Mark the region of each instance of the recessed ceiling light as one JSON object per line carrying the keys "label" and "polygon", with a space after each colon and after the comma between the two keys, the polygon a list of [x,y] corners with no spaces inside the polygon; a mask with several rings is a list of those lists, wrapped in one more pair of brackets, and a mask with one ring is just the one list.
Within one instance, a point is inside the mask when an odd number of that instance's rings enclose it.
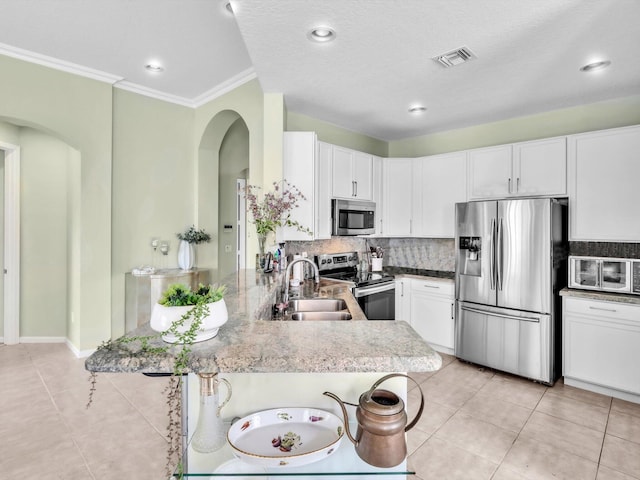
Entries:
{"label": "recessed ceiling light", "polygon": [[155,73],[159,73],[164,71],[164,67],[158,63],[156,62],[151,62],[145,65],[145,69],[151,72]]}
{"label": "recessed ceiling light", "polygon": [[328,42],[334,40],[336,37],[336,33],[332,28],[325,26],[318,26],[311,29],[307,35],[309,39],[318,42]]}
{"label": "recessed ceiling light", "polygon": [[409,113],[414,114],[420,114],[426,111],[428,109],[424,106],[420,105],[414,105],[416,106],[411,106],[408,110]]}
{"label": "recessed ceiling light", "polygon": [[611,62],[607,60],[601,60],[603,61],[598,61],[587,64],[580,68],[580,71],[585,72],[591,72],[601,70],[606,68],[610,66]]}

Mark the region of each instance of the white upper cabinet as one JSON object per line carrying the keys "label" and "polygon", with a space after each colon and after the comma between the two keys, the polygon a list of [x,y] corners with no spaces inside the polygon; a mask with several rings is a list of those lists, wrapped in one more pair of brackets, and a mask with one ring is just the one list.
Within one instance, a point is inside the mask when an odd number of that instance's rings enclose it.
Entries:
{"label": "white upper cabinet", "polygon": [[479,199],[521,196],[558,196],[567,194],[567,161],[565,137],[554,138],[472,150],[468,151],[468,171],[469,175],[468,194],[470,200]]}
{"label": "white upper cabinet", "polygon": [[373,183],[372,194],[372,199],[376,204],[376,215],[375,236],[380,236],[383,228],[382,219],[384,209],[383,190],[383,158],[375,156],[373,158],[373,174],[372,179]]}
{"label": "white upper cabinet", "polygon": [[640,213],[638,207],[638,188],[640,176],[640,126],[635,126],[568,136],[570,241],[607,241],[640,242]]}
{"label": "white upper cabinet", "polygon": [[383,206],[381,235],[387,237],[406,237],[411,235],[413,197],[412,193],[413,159],[409,158],[384,158],[383,163]]}
{"label": "white upper cabinet", "polygon": [[468,186],[468,196],[470,200],[477,199],[507,197],[510,193],[510,186],[512,175],[512,145],[502,145],[502,146],[477,149],[468,151],[468,173],[469,177]]}
{"label": "white upper cabinet", "polygon": [[322,142],[318,142],[317,159],[315,167],[315,172],[317,180],[315,193],[316,211],[316,218],[314,235],[316,239],[331,239],[331,187],[332,145]]}
{"label": "white upper cabinet", "polygon": [[283,139],[283,178],[295,186],[305,195],[306,199],[299,202],[299,206],[291,211],[291,219],[312,230],[312,235],[287,226],[282,229],[283,238],[278,240],[308,240],[330,238],[330,198],[328,194],[330,190],[330,165],[326,148],[321,146],[314,132],[285,132]]}
{"label": "white upper cabinet", "polygon": [[371,155],[341,147],[333,146],[332,175],[332,197],[351,199],[372,200],[373,157]]}
{"label": "white upper cabinet", "polygon": [[414,236],[434,238],[453,238],[455,227],[455,203],[466,201],[467,169],[467,152],[457,152],[456,153],[437,155],[414,159],[414,192],[412,232]]}
{"label": "white upper cabinet", "polygon": [[567,176],[566,137],[558,137],[549,139],[513,144],[513,162],[515,183],[512,182],[512,187],[515,187],[514,195],[530,196],[535,195],[561,196],[567,194]]}

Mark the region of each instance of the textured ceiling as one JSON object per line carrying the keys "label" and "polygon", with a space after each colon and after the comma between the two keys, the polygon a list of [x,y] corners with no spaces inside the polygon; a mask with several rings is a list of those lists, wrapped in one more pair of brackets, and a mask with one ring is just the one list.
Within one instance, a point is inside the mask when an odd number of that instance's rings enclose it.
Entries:
{"label": "textured ceiling", "polygon": [[[286,0],[231,0],[236,19],[225,10],[225,0],[0,0],[0,42],[6,49],[16,48],[109,73],[122,78],[124,82],[193,103],[216,87],[255,72],[265,92],[282,92],[288,109],[384,140],[400,139],[607,99],[640,94],[640,63],[636,59],[640,36],[640,1],[636,0]],[[447,70],[430,58],[463,45],[469,47],[479,58]],[[338,32],[335,41],[318,45],[307,40],[309,28],[323,23]],[[588,75],[578,68],[596,58],[608,58],[612,67]],[[167,69],[161,74],[152,74],[141,68],[153,58],[162,61]],[[418,102],[428,107],[423,115],[410,115],[406,109]]]}

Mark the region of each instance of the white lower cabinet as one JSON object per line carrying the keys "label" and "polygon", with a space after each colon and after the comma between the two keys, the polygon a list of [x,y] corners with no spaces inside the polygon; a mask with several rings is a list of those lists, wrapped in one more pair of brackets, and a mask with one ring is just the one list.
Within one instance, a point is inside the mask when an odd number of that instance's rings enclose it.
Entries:
{"label": "white lower cabinet", "polygon": [[633,401],[640,402],[640,329],[640,305],[567,297],[563,297],[563,373],[566,384]]}
{"label": "white lower cabinet", "polygon": [[396,320],[406,320],[421,337],[437,351],[450,354],[454,354],[454,284],[452,280],[438,279],[422,279],[401,277],[396,280]]}
{"label": "white lower cabinet", "polygon": [[403,277],[401,277],[395,280],[395,320],[403,320],[410,324],[410,317],[411,279]]}

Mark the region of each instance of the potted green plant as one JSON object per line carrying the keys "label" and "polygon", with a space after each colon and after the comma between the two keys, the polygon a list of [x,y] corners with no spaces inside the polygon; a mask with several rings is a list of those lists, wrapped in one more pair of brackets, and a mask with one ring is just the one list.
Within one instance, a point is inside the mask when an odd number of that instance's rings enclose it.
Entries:
{"label": "potted green plant", "polygon": [[181,269],[188,270],[195,268],[196,257],[194,245],[211,241],[211,235],[205,232],[204,229],[196,229],[195,225],[192,225],[183,232],[175,234],[180,241],[180,244],[178,250],[178,264]]}
{"label": "potted green plant", "polygon": [[[177,465],[178,476],[182,479],[182,436],[181,425],[183,376],[188,370],[188,355],[194,343],[211,338],[217,334],[220,326],[227,322],[228,315],[224,298],[226,285],[200,285],[194,292],[188,286],[181,284],[171,284],[162,294],[153,311],[151,328],[160,333],[147,336],[126,336],[104,342],[98,349],[116,352],[126,351],[128,355],[138,355],[146,357],[157,355],[165,355],[169,353],[170,345],[157,346],[157,340],[160,336],[165,342],[174,344],[177,349],[171,349],[174,357],[172,376],[166,390],[168,410],[168,419],[167,476],[172,476],[173,467]],[[91,372],[89,397],[87,408],[91,405],[96,388],[97,372]],[[172,311],[170,324],[169,317],[158,316],[153,319],[156,306]]]}
{"label": "potted green plant", "polygon": [[151,316],[150,325],[153,330],[160,332],[163,340],[169,343],[177,343],[183,334],[192,330],[193,337],[190,341],[195,342],[207,340],[217,335],[219,327],[228,321],[228,313],[223,296],[227,287],[223,286],[215,287],[211,285],[205,286],[201,284],[197,290],[193,291],[186,285],[177,283],[171,285],[163,292],[161,298],[154,306]]}

